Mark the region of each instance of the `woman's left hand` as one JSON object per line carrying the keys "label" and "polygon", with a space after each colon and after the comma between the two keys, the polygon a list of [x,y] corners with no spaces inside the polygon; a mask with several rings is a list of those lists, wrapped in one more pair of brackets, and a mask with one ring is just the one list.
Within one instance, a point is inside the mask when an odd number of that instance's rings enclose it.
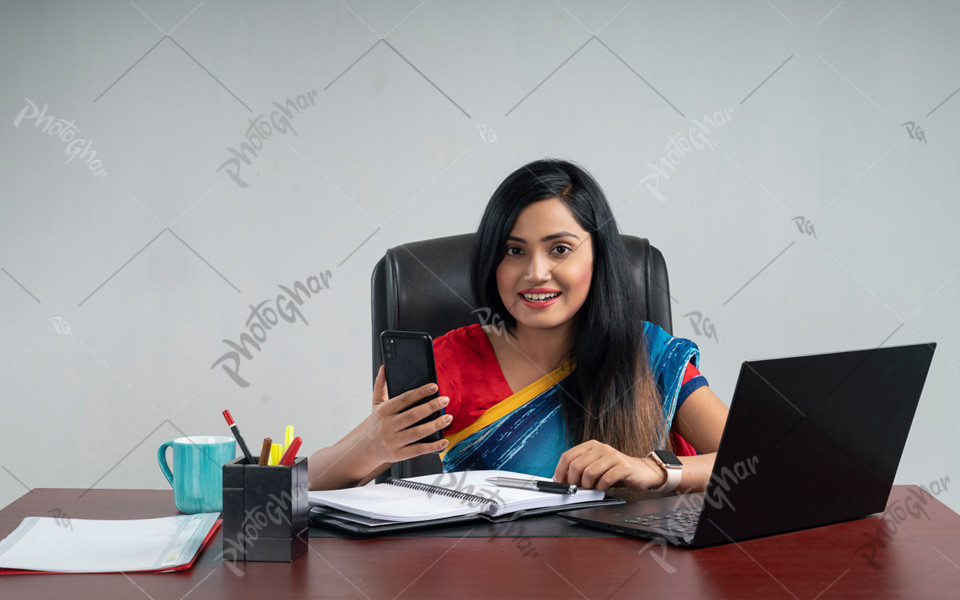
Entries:
{"label": "woman's left hand", "polygon": [[660,485],[666,480],[666,473],[651,459],[628,456],[608,445],[594,440],[589,440],[570,449],[562,454],[554,474],[554,481],[578,486],[587,489],[607,490],[614,485],[621,482],[633,491],[643,491]]}

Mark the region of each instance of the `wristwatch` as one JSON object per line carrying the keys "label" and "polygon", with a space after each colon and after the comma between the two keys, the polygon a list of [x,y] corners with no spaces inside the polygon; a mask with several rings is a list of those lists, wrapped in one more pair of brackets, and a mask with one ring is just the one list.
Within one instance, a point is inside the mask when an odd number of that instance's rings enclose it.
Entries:
{"label": "wristwatch", "polygon": [[666,472],[666,479],[665,483],[655,488],[650,488],[650,491],[668,493],[674,491],[679,485],[681,480],[683,463],[672,452],[665,450],[654,450],[648,454],[646,458],[651,458]]}

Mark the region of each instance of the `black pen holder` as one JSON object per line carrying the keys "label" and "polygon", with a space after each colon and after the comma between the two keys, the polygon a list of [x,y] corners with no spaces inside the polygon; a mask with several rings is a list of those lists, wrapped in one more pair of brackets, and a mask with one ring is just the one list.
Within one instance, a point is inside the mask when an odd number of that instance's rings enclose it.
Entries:
{"label": "black pen holder", "polygon": [[223,560],[288,562],[296,559],[306,551],[309,538],[308,470],[306,457],[298,457],[292,466],[263,466],[247,464],[245,458],[241,457],[223,465]]}

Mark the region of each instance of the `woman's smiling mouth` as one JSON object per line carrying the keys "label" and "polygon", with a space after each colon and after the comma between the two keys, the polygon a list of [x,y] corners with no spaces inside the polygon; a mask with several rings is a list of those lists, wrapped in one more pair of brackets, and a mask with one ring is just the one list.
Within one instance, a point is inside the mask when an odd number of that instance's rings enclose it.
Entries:
{"label": "woman's smiling mouth", "polygon": [[527,289],[523,290],[518,293],[522,303],[526,306],[533,308],[545,308],[555,303],[562,293],[556,290],[538,288],[536,289]]}

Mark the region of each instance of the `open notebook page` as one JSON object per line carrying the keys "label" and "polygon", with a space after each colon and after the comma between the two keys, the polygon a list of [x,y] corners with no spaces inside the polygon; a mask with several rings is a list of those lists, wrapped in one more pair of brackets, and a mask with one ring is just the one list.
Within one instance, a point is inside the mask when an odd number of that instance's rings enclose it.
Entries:
{"label": "open notebook page", "polygon": [[329,507],[355,514],[387,521],[412,522],[480,513],[496,516],[529,509],[601,500],[605,493],[593,490],[580,490],[575,494],[568,495],[502,487],[487,482],[486,478],[507,477],[548,480],[508,471],[484,470],[438,474],[411,478],[405,480],[428,484],[492,500],[492,502],[477,502],[406,488],[390,483],[378,484],[357,488],[309,493],[310,503]]}

